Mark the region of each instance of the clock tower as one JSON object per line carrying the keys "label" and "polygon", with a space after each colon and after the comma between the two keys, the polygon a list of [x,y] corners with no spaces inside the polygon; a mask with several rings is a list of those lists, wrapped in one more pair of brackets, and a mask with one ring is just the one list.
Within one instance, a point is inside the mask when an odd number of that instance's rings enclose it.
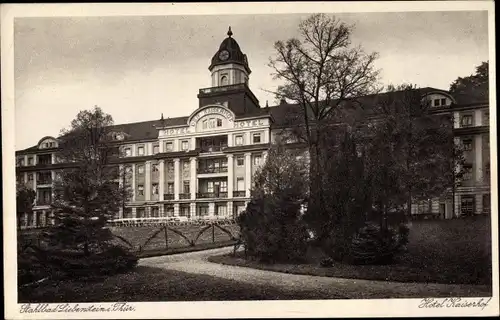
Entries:
{"label": "clock tower", "polygon": [[244,83],[248,84],[249,75],[251,71],[248,65],[247,57],[241,50],[237,42],[232,36],[233,34],[230,26],[227,34],[228,36],[221,44],[218,50],[213,57],[209,69],[212,75],[212,87],[221,86],[233,85],[235,84]]}
{"label": "clock tower", "polygon": [[222,42],[219,48],[212,58],[211,63],[208,69],[211,73],[211,87],[199,90],[198,99],[199,97],[199,107],[203,107],[210,104],[222,104],[226,105],[237,115],[241,115],[246,114],[260,108],[258,100],[248,87],[249,77],[251,71],[249,67],[247,57],[241,50],[234,37],[230,26],[226,37]]}

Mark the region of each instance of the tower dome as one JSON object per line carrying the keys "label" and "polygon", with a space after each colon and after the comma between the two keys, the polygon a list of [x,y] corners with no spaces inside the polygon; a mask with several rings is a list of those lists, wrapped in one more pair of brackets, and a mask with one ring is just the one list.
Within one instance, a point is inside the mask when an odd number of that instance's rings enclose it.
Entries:
{"label": "tower dome", "polygon": [[241,50],[238,44],[234,38],[232,38],[232,31],[230,26],[227,35],[228,37],[223,40],[218,50],[212,58],[211,63],[209,67],[209,71],[213,70],[215,66],[221,65],[234,64],[238,64],[244,67],[245,71],[249,74],[251,73],[248,63],[247,57]]}

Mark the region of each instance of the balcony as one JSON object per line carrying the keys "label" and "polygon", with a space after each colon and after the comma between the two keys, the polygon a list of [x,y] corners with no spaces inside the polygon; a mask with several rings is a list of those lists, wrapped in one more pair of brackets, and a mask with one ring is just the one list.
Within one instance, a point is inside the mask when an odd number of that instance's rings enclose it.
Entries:
{"label": "balcony", "polygon": [[50,185],[52,184],[52,180],[51,178],[49,179],[41,179],[37,180],[37,184],[40,185]]}
{"label": "balcony", "polygon": [[197,198],[199,199],[216,198],[226,198],[228,197],[228,193],[226,192],[217,192],[219,193],[213,192],[210,192],[206,193],[197,193]]}
{"label": "balcony", "polygon": [[189,193],[180,193],[179,195],[179,199],[189,199],[191,198],[191,194]]}
{"label": "balcony", "polygon": [[228,168],[226,167],[200,167],[197,169],[197,173],[199,174],[203,174],[220,173],[226,173],[228,172]]}
{"label": "balcony", "polygon": [[205,88],[199,90],[199,94],[207,94],[224,92],[234,90],[243,89],[245,88],[245,84],[243,83],[239,83],[241,84],[237,84],[224,86],[215,87]]}
{"label": "balcony", "polygon": [[221,152],[226,148],[228,147],[227,144],[223,144],[221,145],[203,146],[200,147],[200,152],[206,153],[217,152]]}
{"label": "balcony", "polygon": [[233,191],[233,197],[245,197],[246,195],[246,191]]}
{"label": "balcony", "polygon": [[164,195],[163,199],[166,200],[173,200],[174,198],[174,194],[172,193],[167,193],[169,194],[164,194]]}

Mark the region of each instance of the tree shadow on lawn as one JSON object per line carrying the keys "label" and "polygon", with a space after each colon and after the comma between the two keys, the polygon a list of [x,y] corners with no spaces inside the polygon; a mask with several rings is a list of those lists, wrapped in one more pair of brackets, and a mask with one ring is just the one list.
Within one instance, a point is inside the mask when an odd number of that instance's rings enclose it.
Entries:
{"label": "tree shadow on lawn", "polygon": [[336,263],[331,267],[321,267],[319,262],[327,256],[317,247],[309,247],[305,263],[299,264],[285,263],[267,264],[245,258],[243,252],[238,252],[234,258],[232,254],[210,257],[209,261],[219,263],[287,273],[334,277],[353,279],[380,280],[385,281],[454,284],[492,285],[492,274],[490,224],[489,219],[485,218],[435,221],[423,221],[413,222],[411,227],[408,251],[390,265],[352,265],[340,263]]}
{"label": "tree shadow on lawn", "polygon": [[19,303],[99,302],[186,301],[217,301],[240,300],[284,300],[307,299],[338,299],[343,297],[314,291],[298,292],[279,289],[271,286],[255,285],[203,275],[198,275],[152,267],[139,266],[127,273],[97,279],[93,281],[83,280],[49,281],[30,288],[19,288],[18,293]]}

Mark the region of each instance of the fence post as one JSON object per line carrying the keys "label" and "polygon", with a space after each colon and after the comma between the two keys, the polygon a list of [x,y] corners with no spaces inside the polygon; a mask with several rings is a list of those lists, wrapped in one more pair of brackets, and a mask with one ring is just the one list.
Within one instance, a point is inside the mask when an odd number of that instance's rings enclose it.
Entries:
{"label": "fence post", "polygon": [[212,242],[215,243],[215,225],[216,224],[212,223]]}
{"label": "fence post", "polygon": [[168,234],[167,227],[166,225],[164,230],[165,236],[165,244],[167,250],[168,248]]}

